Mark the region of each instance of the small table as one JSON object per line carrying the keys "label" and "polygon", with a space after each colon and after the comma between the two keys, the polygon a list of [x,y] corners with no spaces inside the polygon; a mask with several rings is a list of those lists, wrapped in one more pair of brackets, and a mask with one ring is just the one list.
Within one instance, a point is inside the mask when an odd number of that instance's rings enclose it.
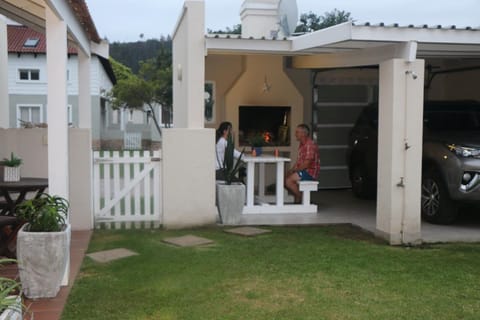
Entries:
{"label": "small table", "polygon": [[[15,211],[15,207],[19,204],[25,200],[26,195],[30,192],[35,192],[35,198],[39,197],[44,191],[48,186],[48,179],[44,178],[21,178],[20,181],[14,182],[8,182],[0,181],[0,197],[3,197],[5,200],[4,206],[0,207],[0,215],[13,216]],[[19,194],[16,197],[12,196],[15,193]]]}
{"label": "small table", "polygon": [[[284,197],[284,172],[285,162],[292,161],[288,158],[282,157],[276,157],[272,155],[264,155],[255,157],[247,155],[245,155],[242,160],[247,163],[247,173],[246,196],[246,204],[244,207],[243,214],[274,213],[281,213],[285,212]],[[255,204],[254,197],[255,167],[255,164],[259,164],[259,182],[258,195],[259,199],[265,198],[265,164],[272,163],[276,165],[276,185],[275,204],[266,204],[268,203]]]}

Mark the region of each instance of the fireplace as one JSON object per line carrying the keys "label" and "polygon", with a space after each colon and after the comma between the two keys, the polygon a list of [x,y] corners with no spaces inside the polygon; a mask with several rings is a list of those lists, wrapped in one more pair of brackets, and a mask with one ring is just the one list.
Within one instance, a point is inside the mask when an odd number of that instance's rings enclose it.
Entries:
{"label": "fireplace", "polygon": [[265,146],[290,146],[290,119],[291,107],[285,106],[239,106],[239,142],[240,146],[251,146],[251,141],[261,137]]}

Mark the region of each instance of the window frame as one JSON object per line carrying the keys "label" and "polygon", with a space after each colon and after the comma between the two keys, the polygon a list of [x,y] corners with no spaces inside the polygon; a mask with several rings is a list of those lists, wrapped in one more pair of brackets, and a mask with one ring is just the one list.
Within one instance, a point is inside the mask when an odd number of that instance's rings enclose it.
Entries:
{"label": "window frame", "polygon": [[[32,104],[24,103],[26,104],[21,103],[16,105],[16,127],[18,128],[22,128],[20,120],[21,113],[20,112],[21,108],[29,108],[30,110],[33,108],[39,108],[40,122],[38,123],[42,123],[44,122],[43,115],[43,105],[41,104]],[[29,117],[31,121],[31,111],[29,111]]]}
{"label": "window frame", "polygon": [[[41,70],[38,68],[30,68],[27,67],[23,68],[18,68],[17,71],[17,81],[22,82],[40,82],[41,78],[41,73],[40,75]],[[23,72],[27,72],[27,79],[22,79],[21,77],[21,73]],[[32,72],[38,73],[38,79],[32,79]]]}

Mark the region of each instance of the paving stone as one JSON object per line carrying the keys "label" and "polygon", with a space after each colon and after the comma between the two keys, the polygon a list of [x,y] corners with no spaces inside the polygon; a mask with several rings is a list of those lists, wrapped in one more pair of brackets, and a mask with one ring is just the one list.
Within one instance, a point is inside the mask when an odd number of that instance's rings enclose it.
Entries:
{"label": "paving stone", "polygon": [[226,229],[225,232],[241,235],[244,236],[256,236],[262,234],[269,233],[272,231],[270,230],[253,227],[236,227],[238,228]]}
{"label": "paving stone", "polygon": [[199,246],[212,244],[215,243],[211,240],[206,238],[190,235],[187,235],[179,237],[167,238],[163,239],[164,242],[178,246],[182,247],[186,247]]}
{"label": "paving stone", "polygon": [[117,248],[119,249],[114,249],[110,250],[95,252],[96,253],[86,254],[96,262],[104,263],[132,256],[138,255],[139,254],[135,252],[124,248]]}

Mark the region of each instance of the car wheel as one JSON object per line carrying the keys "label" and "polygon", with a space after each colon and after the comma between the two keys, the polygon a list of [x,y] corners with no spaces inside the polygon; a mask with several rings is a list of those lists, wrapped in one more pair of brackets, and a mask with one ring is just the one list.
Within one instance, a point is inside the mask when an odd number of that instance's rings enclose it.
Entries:
{"label": "car wheel", "polygon": [[453,223],[457,216],[458,210],[456,203],[450,199],[445,185],[439,174],[433,171],[425,172],[422,178],[421,210],[423,219],[428,222],[438,224],[449,224]]}
{"label": "car wheel", "polygon": [[350,178],[352,186],[352,190],[355,196],[357,197],[366,199],[374,197],[375,193],[374,187],[372,186],[371,179],[368,175],[366,167],[363,163],[355,163],[351,168],[350,174]]}

